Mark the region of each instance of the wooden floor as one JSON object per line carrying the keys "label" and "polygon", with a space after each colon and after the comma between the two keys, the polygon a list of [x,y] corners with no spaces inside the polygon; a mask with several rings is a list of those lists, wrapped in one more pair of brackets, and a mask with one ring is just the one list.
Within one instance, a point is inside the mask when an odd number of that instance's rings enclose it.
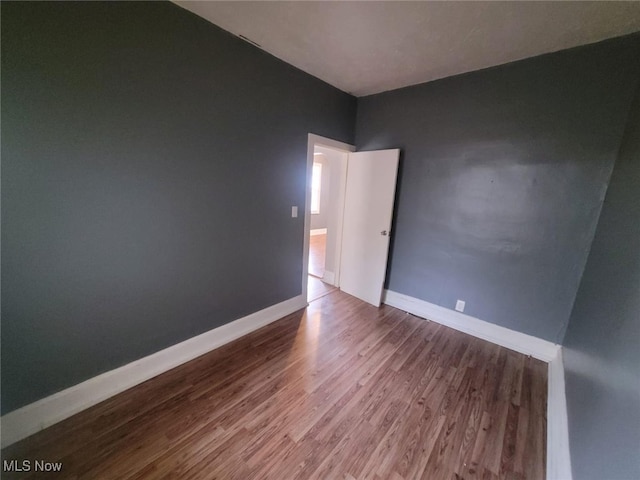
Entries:
{"label": "wooden floor", "polygon": [[326,247],[326,234],[310,235],[309,256],[309,261],[308,270],[310,274],[320,278],[324,277],[325,269]]}
{"label": "wooden floor", "polygon": [[3,459],[63,461],[61,474],[3,474],[3,478],[143,479],[431,479],[544,479],[546,424],[546,364],[517,353],[421,319],[387,306],[377,309],[337,290],[313,302],[306,311],[294,314],[119,395],[2,451]]}
{"label": "wooden floor", "polygon": [[330,293],[337,288],[322,281],[322,280],[312,275],[308,275],[307,294],[307,301],[310,302]]}

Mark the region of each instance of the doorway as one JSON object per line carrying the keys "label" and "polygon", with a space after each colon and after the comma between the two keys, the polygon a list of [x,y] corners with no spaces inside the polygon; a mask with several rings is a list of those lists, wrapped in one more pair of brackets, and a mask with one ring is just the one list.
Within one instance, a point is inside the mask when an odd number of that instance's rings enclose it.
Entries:
{"label": "doorway", "polygon": [[310,134],[309,139],[308,166],[309,184],[305,222],[305,266],[307,271],[305,287],[307,300],[311,301],[334,291],[339,285],[340,258],[347,161],[348,154],[356,149],[353,146]]}
{"label": "doorway", "polygon": [[[338,288],[377,307],[381,303],[388,258],[398,166],[400,157],[400,149],[375,150],[355,152],[353,146],[314,135],[309,133],[307,167],[307,183],[305,211],[305,232],[303,252],[303,293],[309,301],[329,293],[327,289]],[[322,284],[320,290],[310,287],[315,285],[318,279]]]}

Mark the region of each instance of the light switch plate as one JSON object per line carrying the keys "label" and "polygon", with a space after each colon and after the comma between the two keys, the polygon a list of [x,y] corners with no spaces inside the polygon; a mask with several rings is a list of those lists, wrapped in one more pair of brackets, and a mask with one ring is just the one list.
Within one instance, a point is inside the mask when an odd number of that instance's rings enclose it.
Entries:
{"label": "light switch plate", "polygon": [[298,207],[296,206],[292,206],[291,210],[291,214],[292,218],[297,218],[298,216]]}

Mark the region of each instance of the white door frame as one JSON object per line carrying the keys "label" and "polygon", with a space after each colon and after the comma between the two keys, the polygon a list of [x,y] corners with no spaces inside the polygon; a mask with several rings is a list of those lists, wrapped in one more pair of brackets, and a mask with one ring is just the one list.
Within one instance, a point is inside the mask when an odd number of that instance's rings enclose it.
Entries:
{"label": "white door frame", "polygon": [[[313,165],[314,150],[316,145],[344,151],[345,152],[355,152],[355,146],[315,134],[309,133],[308,138],[307,164],[306,175],[304,221],[303,267],[302,284],[302,292],[303,298],[307,298],[308,271],[310,232],[310,215],[311,187],[311,181]],[[339,250],[336,253],[336,264],[339,265]],[[342,225],[342,218],[338,218],[338,224]],[[340,243],[340,237],[338,237],[338,243]],[[336,269],[340,268],[337,265]]]}

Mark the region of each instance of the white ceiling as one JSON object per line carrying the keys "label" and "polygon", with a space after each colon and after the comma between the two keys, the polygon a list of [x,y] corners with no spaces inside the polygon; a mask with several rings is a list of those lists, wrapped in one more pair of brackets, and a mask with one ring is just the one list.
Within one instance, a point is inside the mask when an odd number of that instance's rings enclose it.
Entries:
{"label": "white ceiling", "polygon": [[242,35],[259,44],[265,51],[342,90],[358,96],[367,95],[484,68],[630,33],[640,31],[640,2],[428,2],[372,1],[358,2],[329,1],[270,2],[176,1],[176,3],[236,35]]}

